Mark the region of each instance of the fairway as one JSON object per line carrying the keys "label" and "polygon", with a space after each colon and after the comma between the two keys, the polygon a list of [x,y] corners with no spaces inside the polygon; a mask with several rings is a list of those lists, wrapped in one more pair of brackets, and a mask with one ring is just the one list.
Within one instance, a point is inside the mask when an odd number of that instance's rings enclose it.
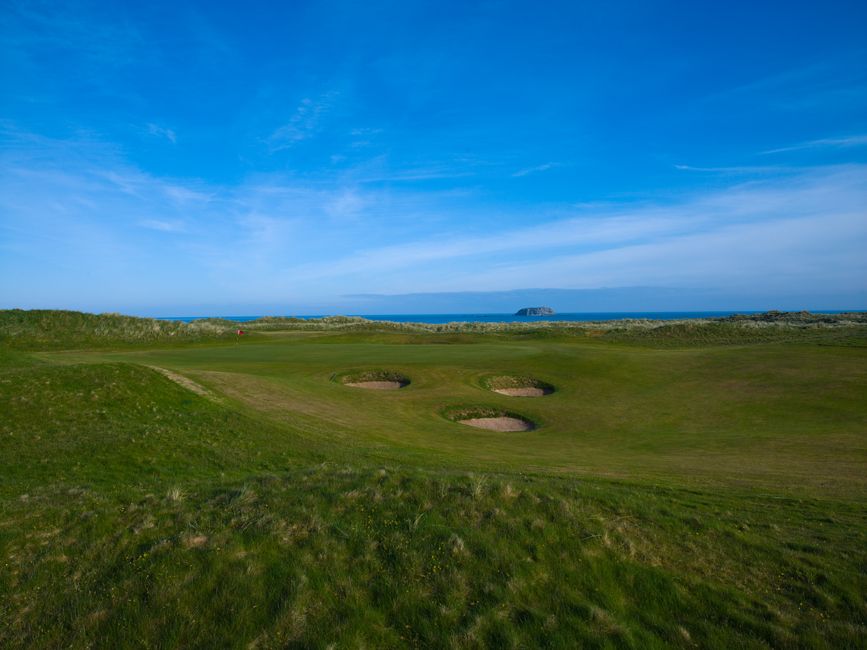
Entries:
{"label": "fairway", "polygon": [[[3,312],[0,326],[0,586],[0,645],[7,647],[555,647],[855,647],[867,640],[867,554],[867,338],[860,320],[826,328],[775,326],[756,335],[751,326],[713,322],[598,332],[568,329],[433,333],[373,324],[252,324],[244,337],[112,316]],[[466,425],[464,420],[487,420],[525,430],[489,430]],[[496,393],[502,387],[535,387],[534,398]],[[385,383],[393,390],[365,390],[364,382]]]}
{"label": "fairway", "polygon": [[[684,349],[658,349],[602,343],[544,341],[452,344],[367,343],[351,343],[330,335],[300,336],[270,335],[266,343],[248,339],[233,345],[200,346],[179,351],[148,350],[116,353],[45,353],[41,358],[56,363],[128,362],[173,370],[228,398],[236,408],[277,423],[290,424],[319,441],[376,449],[379,459],[475,469],[508,469],[526,472],[569,472],[680,484],[737,485],[780,491],[865,495],[867,451],[867,352],[864,348],[790,345],[695,347]],[[509,435],[466,430],[442,416],[443,409],[461,405],[497,407],[518,412],[536,424],[535,431]],[[334,380],[334,374],[366,368],[387,368],[411,378],[411,384],[397,392],[356,391]],[[533,375],[553,385],[557,391],[539,401],[500,395],[484,388],[483,377],[494,374]]]}

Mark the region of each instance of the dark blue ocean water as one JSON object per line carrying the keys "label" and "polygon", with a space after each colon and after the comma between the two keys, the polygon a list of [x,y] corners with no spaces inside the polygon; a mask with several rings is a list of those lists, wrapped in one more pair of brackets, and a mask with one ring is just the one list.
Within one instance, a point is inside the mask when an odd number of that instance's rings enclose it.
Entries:
{"label": "dark blue ocean water", "polygon": [[[748,314],[763,313],[759,311],[681,311],[679,312],[599,312],[559,313],[552,316],[517,316],[510,314],[473,314],[467,313],[445,314],[355,314],[367,319],[397,322],[435,324],[455,322],[528,322],[551,321],[593,321],[631,319],[673,320],[678,319],[722,317],[738,314]],[[263,316],[219,316],[219,318],[240,322],[246,322],[260,318]],[[174,316],[172,317],[160,317],[160,319],[190,322],[208,316]],[[320,318],[326,315],[300,315],[295,317],[305,319]],[[824,310],[820,313],[843,313],[843,310]]]}

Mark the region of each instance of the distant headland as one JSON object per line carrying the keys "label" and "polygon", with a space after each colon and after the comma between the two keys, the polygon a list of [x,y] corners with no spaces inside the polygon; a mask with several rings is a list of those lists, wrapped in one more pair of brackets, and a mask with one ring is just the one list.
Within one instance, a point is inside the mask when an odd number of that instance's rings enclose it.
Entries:
{"label": "distant headland", "polygon": [[538,307],[529,307],[520,309],[514,314],[517,316],[545,316],[554,315],[555,311],[551,308],[546,306],[542,306]]}

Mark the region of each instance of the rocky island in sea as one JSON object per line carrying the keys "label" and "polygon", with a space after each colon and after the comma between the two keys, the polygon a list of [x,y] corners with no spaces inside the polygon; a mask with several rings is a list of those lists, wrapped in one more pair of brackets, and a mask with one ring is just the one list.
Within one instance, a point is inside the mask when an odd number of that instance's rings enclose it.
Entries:
{"label": "rocky island in sea", "polygon": [[539,307],[529,307],[520,309],[514,314],[517,316],[546,316],[553,315],[556,313],[552,308],[545,306]]}

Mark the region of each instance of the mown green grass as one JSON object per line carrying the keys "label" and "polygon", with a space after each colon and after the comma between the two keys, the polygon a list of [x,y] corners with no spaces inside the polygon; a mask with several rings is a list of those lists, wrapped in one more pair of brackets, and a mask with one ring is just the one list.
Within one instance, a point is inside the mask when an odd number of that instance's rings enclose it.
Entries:
{"label": "mown green grass", "polygon": [[[683,349],[646,348],[594,342],[502,341],[469,344],[333,343],[328,336],[316,338],[288,336],[236,344],[142,351],[42,353],[39,358],[53,362],[123,361],[168,368],[183,373],[228,398],[236,409],[279,426],[288,426],[321,443],[356,449],[383,462],[403,462],[469,470],[551,471],[685,485],[728,486],[811,494],[865,495],[867,479],[862,469],[867,458],[867,349],[793,344],[691,347]],[[476,405],[497,407],[523,415],[539,425],[535,431],[518,435],[472,432],[442,417],[443,410]],[[379,366],[407,376],[413,383],[399,391],[369,393],[331,382],[334,373]],[[530,375],[555,386],[556,392],[541,399],[511,398],[482,389],[480,380],[492,374]]]}
{"label": "mown green grass", "polygon": [[[272,332],[241,340],[124,346],[35,352],[23,346],[0,347],[0,647],[526,647],[859,647],[867,643],[867,351],[856,327],[830,345],[781,337],[767,342],[664,345],[583,337],[471,335],[445,345],[408,332]],[[530,433],[477,431],[448,420],[449,408],[486,406],[525,415],[541,426]],[[407,376],[412,383],[399,391],[361,391],[332,380],[340,373],[381,367]],[[554,385],[556,392],[541,399],[508,398],[484,389],[486,376],[531,376]],[[199,396],[147,366],[167,369],[202,384],[215,399]]]}

